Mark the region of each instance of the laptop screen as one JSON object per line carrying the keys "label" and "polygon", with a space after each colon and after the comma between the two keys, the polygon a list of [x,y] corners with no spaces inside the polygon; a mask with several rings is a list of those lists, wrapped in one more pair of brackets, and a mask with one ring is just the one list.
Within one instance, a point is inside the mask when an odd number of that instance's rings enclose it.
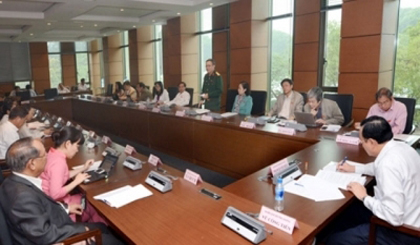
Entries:
{"label": "laptop screen", "polygon": [[119,158],[110,154],[108,154],[105,158],[101,164],[100,168],[104,170],[108,173],[109,173],[117,161],[118,159]]}

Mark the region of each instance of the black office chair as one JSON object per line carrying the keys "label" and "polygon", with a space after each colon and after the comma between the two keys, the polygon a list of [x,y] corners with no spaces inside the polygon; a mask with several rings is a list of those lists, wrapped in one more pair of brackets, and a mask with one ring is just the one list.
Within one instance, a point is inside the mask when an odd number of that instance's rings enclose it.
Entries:
{"label": "black office chair", "polygon": [[255,91],[251,90],[250,96],[252,97],[253,101],[253,106],[251,111],[251,115],[253,115],[260,116],[265,114],[266,104],[267,96],[267,92],[265,91]]}
{"label": "black office chair", "polygon": [[169,99],[172,100],[175,98],[178,92],[178,87],[168,87],[167,90],[169,95]]}
{"label": "black office chair", "polygon": [[72,86],[71,88],[71,92],[79,91],[78,90],[78,86]]}
{"label": "black office chair", "polygon": [[190,97],[189,106],[192,107],[193,99],[194,89],[192,88],[186,88],[186,90],[190,95]]}
{"label": "black office chair", "polygon": [[329,99],[335,101],[338,105],[344,117],[344,123],[341,125],[344,127],[349,127],[353,124],[354,120],[352,117],[353,103],[354,98],[353,94],[324,94],[324,98]]}
{"label": "black office chair", "polygon": [[305,92],[299,92],[303,97],[304,106],[307,102],[307,93]]}
{"label": "black office chair", "polygon": [[47,100],[55,98],[57,95],[58,97],[58,92],[57,88],[53,88],[51,89],[45,89],[44,92],[44,96],[45,100]]}
{"label": "black office chair", "polygon": [[230,89],[227,91],[226,100],[225,111],[227,112],[231,112],[233,108],[234,103],[236,95],[238,95],[237,89]]}
{"label": "black office chair", "polygon": [[407,111],[407,119],[404,131],[403,130],[403,134],[411,134],[415,132],[416,127],[413,123],[415,113],[416,99],[412,98],[406,98],[398,97],[394,97],[395,99],[396,100],[405,104]]}
{"label": "black office chair", "polygon": [[30,92],[28,91],[20,91],[22,92],[17,92],[16,95],[18,97],[20,97],[20,101],[26,101],[30,100],[31,96],[30,97]]}
{"label": "black office chair", "polygon": [[112,96],[113,94],[113,84],[109,84],[107,85],[106,96]]}

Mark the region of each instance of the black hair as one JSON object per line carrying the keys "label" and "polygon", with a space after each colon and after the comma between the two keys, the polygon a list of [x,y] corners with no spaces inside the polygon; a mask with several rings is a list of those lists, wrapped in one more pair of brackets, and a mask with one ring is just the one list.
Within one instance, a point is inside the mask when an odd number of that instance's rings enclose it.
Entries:
{"label": "black hair", "polygon": [[364,139],[372,139],[376,140],[379,144],[381,144],[390,140],[393,138],[393,134],[392,129],[390,125],[383,117],[376,116],[372,116],[370,117],[365,119],[361,122],[361,126],[363,126],[362,135]]}
{"label": "black hair", "polygon": [[145,84],[142,82],[140,82],[136,85],[142,88],[145,88]]}
{"label": "black hair", "polygon": [[123,83],[124,86],[129,85],[127,86],[131,86],[130,82],[127,80]]}
{"label": "black hair", "polygon": [[281,86],[283,86],[283,83],[286,82],[287,82],[291,85],[293,85],[293,81],[289,78],[286,78],[281,81]]}
{"label": "black hair", "polygon": [[117,89],[118,89],[118,92],[122,90],[123,90],[123,86],[121,82],[119,81],[118,80],[115,84]]}
{"label": "black hair", "polygon": [[155,85],[159,85],[161,89],[160,92],[157,91],[155,87],[153,87],[153,97],[156,95],[160,96],[161,94],[162,96],[163,90],[164,90],[163,85],[161,81],[157,81],[153,84]]}
{"label": "black hair", "polygon": [[211,59],[207,59],[206,62],[207,63],[208,62],[212,62],[212,65],[216,65],[216,63],[214,59],[210,58]]}
{"label": "black hair", "polygon": [[18,86],[14,86],[14,90],[20,89],[20,87]]}
{"label": "black hair", "polygon": [[4,99],[2,110],[3,114],[8,114],[9,111],[9,114],[11,110],[14,102],[17,101],[13,98],[9,98],[11,97]]}
{"label": "black hair", "polygon": [[250,87],[248,82],[244,81],[242,81],[241,83],[240,81],[240,86],[241,84],[242,88],[246,90],[245,93],[246,96],[249,96],[250,94]]}
{"label": "black hair", "polygon": [[32,87],[29,83],[27,86],[26,84],[26,89],[28,90],[32,89]]}
{"label": "black hair", "polygon": [[83,78],[82,77],[81,82],[85,82],[85,78]]}
{"label": "black hair", "polygon": [[376,101],[383,96],[385,96],[389,99],[392,100],[393,93],[392,92],[390,89],[383,87],[381,88],[376,92],[375,97]]}
{"label": "black hair", "polygon": [[25,107],[21,106],[18,106],[14,108],[10,111],[9,118],[10,119],[14,119],[18,117],[21,118],[25,118],[27,116],[28,112],[28,111]]}
{"label": "black hair", "polygon": [[187,87],[186,83],[182,81],[181,81],[178,86],[181,84],[183,84],[185,88]]}
{"label": "black hair", "polygon": [[51,137],[53,141],[55,146],[54,147],[56,148],[60,146],[66,142],[69,141],[73,144],[77,142],[78,142],[78,145],[82,145],[84,142],[84,136],[81,130],[79,130],[76,128],[72,126],[66,126],[59,130],[58,130],[52,133]]}

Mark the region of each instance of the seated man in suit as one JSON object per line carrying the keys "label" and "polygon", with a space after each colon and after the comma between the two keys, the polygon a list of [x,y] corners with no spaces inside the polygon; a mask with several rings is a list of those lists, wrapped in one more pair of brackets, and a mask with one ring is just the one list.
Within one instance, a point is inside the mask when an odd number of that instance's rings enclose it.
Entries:
{"label": "seated man in suit", "polygon": [[344,117],[339,107],[336,102],[328,99],[323,98],[323,93],[322,89],[318,87],[314,87],[308,91],[307,98],[308,96],[308,101],[304,107],[304,112],[312,113],[316,120],[316,124],[332,124],[341,125],[344,121]]}
{"label": "seated man in suit", "polygon": [[[394,100],[393,94],[391,90],[387,88],[380,88],[375,95],[377,103],[371,106],[369,111],[367,115],[367,119],[368,118],[375,115],[383,117],[391,126],[394,134],[402,134],[405,129],[407,117],[407,109],[405,105],[401,102]],[[360,127],[360,123],[355,123],[355,127],[358,128]]]}
{"label": "seated man in suit", "polygon": [[148,90],[143,82],[141,82],[136,85],[137,96],[137,100],[138,102],[143,101],[147,101],[149,98],[149,101],[152,101],[153,99],[152,93]]}
{"label": "seated man in suit", "polygon": [[[364,204],[357,207],[353,206],[348,215],[343,216],[342,222],[337,226],[343,226],[335,233],[329,237],[328,244],[367,244],[369,236],[369,222],[372,214],[394,226],[409,225],[420,228],[420,156],[411,146],[405,143],[392,140],[393,136],[392,130],[389,124],[384,118],[377,116],[373,116],[366,119],[361,123],[360,138],[363,147],[369,156],[377,157],[374,162],[360,166],[355,166],[345,163],[337,167],[339,171],[348,172],[354,172],[368,175],[375,176],[377,185],[374,188],[374,196],[368,195],[364,186],[354,182],[349,184],[348,189]],[[381,227],[377,227],[377,244],[420,244],[420,239],[414,237]]]}
{"label": "seated man in suit", "polygon": [[288,78],[282,80],[281,85],[283,89],[283,94],[279,95],[276,102],[268,114],[268,116],[275,116],[287,119],[294,120],[294,111],[302,112],[303,106],[304,105],[303,96],[298,92],[293,91],[293,81]]}
{"label": "seated man in suit", "polygon": [[109,233],[105,226],[101,224],[91,223],[75,223],[69,218],[69,213],[81,214],[82,208],[80,204],[73,204],[68,206],[57,202],[49,197],[42,191],[40,175],[44,170],[46,162],[46,152],[41,140],[33,139],[28,137],[19,140],[12,144],[7,152],[6,161],[12,171],[12,175],[6,179],[0,187],[0,204],[3,211],[8,222],[7,223],[11,233],[13,244],[23,245],[32,244],[51,244],[58,243],[74,235],[85,232],[90,229],[100,228],[102,230],[103,244],[113,245],[122,243]]}
{"label": "seated man in suit", "polygon": [[0,125],[0,159],[5,159],[6,152],[9,147],[12,144],[20,138],[18,131],[26,122],[27,117],[28,113],[28,110],[21,106],[17,106],[11,110],[8,121]]}
{"label": "seated man in suit", "polygon": [[184,82],[180,82],[178,86],[178,92],[174,99],[168,102],[167,101],[167,105],[174,105],[172,104],[179,106],[188,106],[190,101],[191,95],[186,90],[186,83]]}

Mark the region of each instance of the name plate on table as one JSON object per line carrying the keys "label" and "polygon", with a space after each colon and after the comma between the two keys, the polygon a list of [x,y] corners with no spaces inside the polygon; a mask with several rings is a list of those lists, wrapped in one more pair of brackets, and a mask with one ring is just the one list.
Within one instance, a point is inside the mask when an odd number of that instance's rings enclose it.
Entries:
{"label": "name plate on table", "polygon": [[160,113],[160,109],[156,107],[155,106],[152,110],[152,112],[156,113]]}
{"label": "name plate on table", "polygon": [[118,103],[118,101],[115,101],[111,104],[117,105]]}
{"label": "name plate on table", "polygon": [[125,100],[122,104],[123,107],[127,107],[128,104]]}
{"label": "name plate on table", "polygon": [[242,128],[254,129],[256,127],[255,123],[251,122],[241,121],[240,126]]}
{"label": "name plate on table", "polygon": [[72,125],[71,121],[67,121],[66,126],[68,127],[72,126]]}
{"label": "name plate on table", "polygon": [[147,109],[146,105],[142,104],[141,102],[138,107],[138,109],[145,110]]}
{"label": "name plate on table", "polygon": [[202,115],[201,118],[201,120],[209,122],[212,122],[213,120],[214,119],[210,116],[206,115]]}
{"label": "name plate on table", "polygon": [[271,165],[269,169],[269,173],[270,173],[274,176],[278,175],[285,169],[289,167],[289,163],[287,159],[288,158],[285,158]]}
{"label": "name plate on table", "polygon": [[278,133],[288,135],[296,135],[296,130],[293,128],[279,127],[278,132]]}
{"label": "name plate on table", "polygon": [[337,135],[336,140],[337,143],[341,143],[355,145],[359,145],[360,143],[360,139],[355,137],[341,135]]}
{"label": "name plate on table", "polygon": [[163,164],[159,157],[156,156],[152,154],[150,154],[148,161],[148,162],[154,166],[158,166],[159,164]]}
{"label": "name plate on table", "polygon": [[94,131],[89,131],[89,137],[91,138],[95,138],[96,135]]}
{"label": "name plate on table", "polygon": [[264,206],[262,206],[258,219],[279,229],[289,234],[292,234],[295,227],[299,228],[297,221],[293,218],[276,211],[271,209]]}
{"label": "name plate on table", "polygon": [[112,143],[111,139],[108,137],[104,135],[102,138],[102,143],[107,144],[108,144]]}
{"label": "name plate on table", "polygon": [[129,155],[131,155],[136,152],[135,148],[129,145],[126,145],[124,152]]}
{"label": "name plate on table", "polygon": [[195,185],[196,185],[201,182],[202,182],[202,179],[200,175],[188,169],[187,169],[184,175],[184,179],[194,184]]}
{"label": "name plate on table", "polygon": [[170,179],[154,171],[151,171],[146,179],[146,183],[163,193],[167,192],[171,190],[172,190],[172,183]]}
{"label": "name plate on table", "polygon": [[176,111],[175,116],[182,117],[186,116],[185,115],[185,110],[181,110],[183,111]]}
{"label": "name plate on table", "polygon": [[266,239],[265,225],[262,223],[252,218],[246,214],[230,206],[229,206],[224,215],[221,222],[224,225],[253,243],[253,244],[257,244],[261,242]]}

